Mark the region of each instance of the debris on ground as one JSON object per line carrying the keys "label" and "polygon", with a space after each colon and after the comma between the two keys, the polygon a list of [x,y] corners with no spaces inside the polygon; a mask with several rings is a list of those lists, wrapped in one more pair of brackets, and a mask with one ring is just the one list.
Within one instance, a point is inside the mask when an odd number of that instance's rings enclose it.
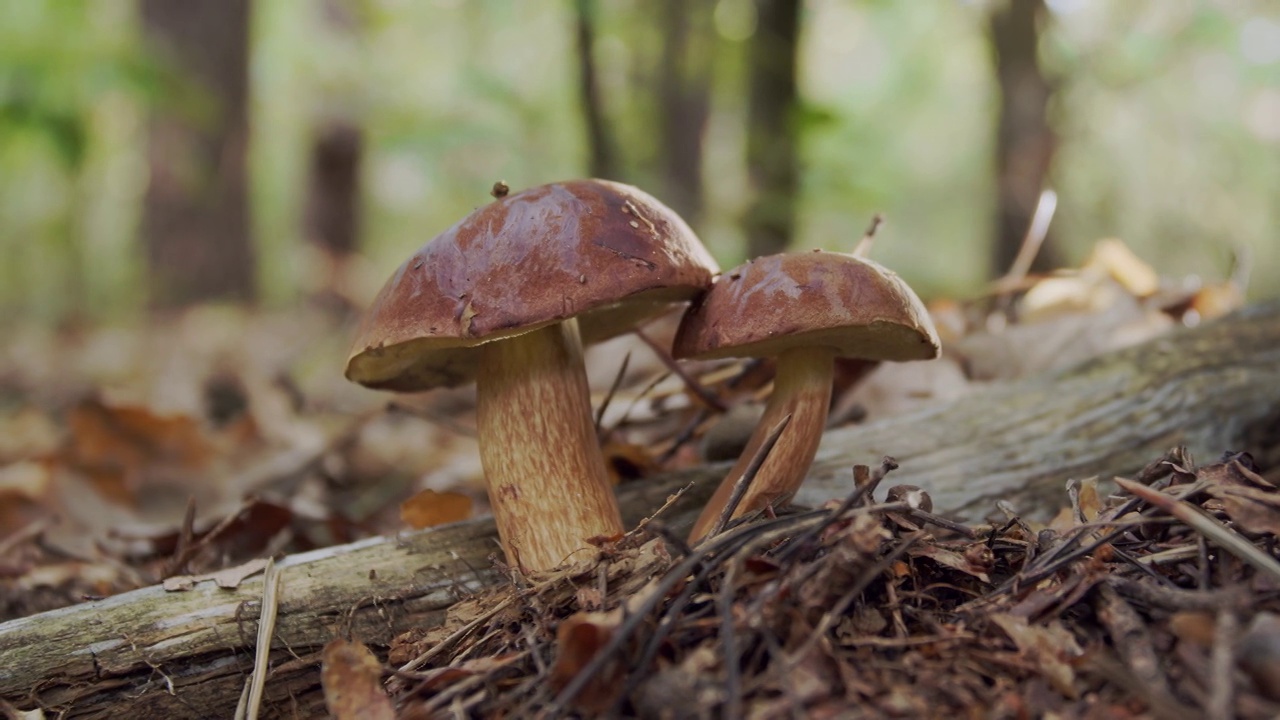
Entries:
{"label": "debris on ground", "polygon": [[1064,514],[1045,526],[1015,516],[986,525],[961,525],[929,512],[927,495],[915,488],[891,487],[884,502],[871,501],[895,463],[854,472],[865,481],[845,502],[814,510],[746,521],[690,549],[664,529],[659,516],[616,542],[603,545],[599,560],[514,581],[455,605],[443,626],[402,636],[391,650],[392,690],[403,717],[590,717],[610,714],[650,718],[750,717],[975,717],[1133,718],[1275,717],[1280,710],[1275,681],[1280,666],[1280,578],[1275,521],[1280,495],[1242,452],[1199,467],[1177,449],[1122,484],[1127,490],[1103,498],[1094,479],[1072,485]]}

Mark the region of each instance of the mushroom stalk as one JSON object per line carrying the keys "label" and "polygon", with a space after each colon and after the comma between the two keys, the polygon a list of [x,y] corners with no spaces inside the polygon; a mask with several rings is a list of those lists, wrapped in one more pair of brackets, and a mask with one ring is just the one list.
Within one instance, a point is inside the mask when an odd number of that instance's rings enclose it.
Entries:
{"label": "mushroom stalk", "polygon": [[732,517],[737,518],[768,506],[778,506],[788,501],[800,487],[814,458],[826,423],[831,395],[835,349],[808,346],[789,349],[778,355],[774,387],[764,413],[741,455],[724,479],[694,525],[690,535],[690,542],[696,542],[713,526],[729,499],[735,485],[770,432],[785,416],[792,415],[790,420],[744,494]]}
{"label": "mushroom stalk", "polygon": [[623,532],[617,501],[610,486],[592,421],[582,345],[575,318],[482,346],[477,381],[477,420],[481,459],[497,529],[508,561],[530,571],[547,570],[563,563],[575,553],[589,547],[586,538]]}

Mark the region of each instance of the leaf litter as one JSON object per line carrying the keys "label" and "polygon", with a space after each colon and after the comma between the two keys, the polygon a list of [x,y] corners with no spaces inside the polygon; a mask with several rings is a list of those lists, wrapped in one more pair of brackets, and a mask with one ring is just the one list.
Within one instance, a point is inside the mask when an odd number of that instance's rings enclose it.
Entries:
{"label": "leaf litter", "polygon": [[[1172,454],[1134,479],[1161,497],[1100,496],[1094,478],[1069,487],[1065,511],[1046,526],[1010,515],[1000,524],[965,526],[931,514],[916,488],[897,488],[875,505],[868,489],[840,506],[759,519],[690,550],[657,517],[622,539],[602,540],[599,560],[525,579],[457,603],[444,625],[402,636],[379,672],[403,716],[590,715],[613,712],[644,717],[909,716],[985,710],[985,716],[1175,717],[1232,711],[1241,717],[1268,717],[1280,708],[1280,617],[1274,573],[1277,495],[1271,479],[1242,455],[1196,469],[1187,457]],[[341,318],[311,310],[276,315],[200,307],[147,329],[17,330],[0,366],[0,620],[168,580],[177,589],[204,578],[234,584],[268,557],[474,516],[487,511],[475,443],[473,394],[466,390],[407,396],[390,403],[343,383],[337,371],[348,333]],[[1065,352],[1028,353],[1026,348],[1059,348],[1090,355],[1228,312],[1243,303],[1242,287],[1231,282],[1192,284],[1161,279],[1114,241],[1104,241],[1081,269],[1021,279],[971,303],[935,302],[931,307],[948,350],[940,362],[903,366],[856,362],[838,366],[832,425],[879,418],[1074,360]],[[768,361],[672,364],[662,352],[676,323],[670,318],[588,351],[598,430],[614,483],[636,482],[656,473],[699,464],[738,453],[770,388]],[[368,656],[336,645],[323,683],[363,699],[338,715],[385,705],[371,688]],[[858,468],[859,487],[872,488],[884,472]]]}
{"label": "leaf litter", "polygon": [[[1015,518],[995,524],[956,525],[906,500],[874,502],[872,490],[895,465],[856,470],[873,480],[845,501],[814,510],[750,519],[690,549],[664,530],[660,516],[619,540],[602,541],[598,560],[522,578],[454,605],[442,626],[401,636],[390,650],[391,690],[402,717],[884,717],[1205,717],[1223,711],[1242,718],[1274,717],[1280,710],[1272,680],[1280,671],[1280,574],[1276,533],[1255,524],[1252,505],[1222,503],[1218,496],[1245,483],[1264,505],[1280,498],[1280,492],[1256,476],[1246,453],[1197,467],[1177,448],[1122,484],[1139,493],[1083,494],[1086,509],[1051,527]],[[1198,527],[1169,514],[1175,504],[1214,523],[1220,534],[1207,538]],[[1174,563],[1148,560],[1188,549]]]}

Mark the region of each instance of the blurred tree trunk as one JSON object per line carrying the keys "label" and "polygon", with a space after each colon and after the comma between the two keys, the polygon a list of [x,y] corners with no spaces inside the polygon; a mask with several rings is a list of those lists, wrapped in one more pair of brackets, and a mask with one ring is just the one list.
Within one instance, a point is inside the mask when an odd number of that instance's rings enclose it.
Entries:
{"label": "blurred tree trunk", "polygon": [[154,307],[175,307],[210,299],[251,300],[254,296],[254,256],[249,228],[246,163],[250,0],[142,0],[141,10],[147,35],[166,61],[175,64],[179,73],[195,87],[197,101],[157,109],[151,119],[149,145],[150,182],[146,193],[143,227],[149,265],[151,300]]}
{"label": "blurred tree trunk", "polygon": [[714,0],[664,0],[660,9],[663,44],[659,64],[659,104],[661,139],[658,156],[662,176],[663,200],[695,228],[703,208],[703,138],[709,113],[712,66],[715,45],[712,18],[715,5]]}
{"label": "blurred tree trunk", "polygon": [[315,130],[312,142],[308,183],[303,220],[305,237],[322,255],[326,271],[323,277],[310,279],[318,282],[313,287],[314,299],[339,314],[355,309],[345,293],[344,276],[347,262],[359,246],[360,212],[360,180],[364,145],[361,130],[356,124],[345,120],[332,120],[322,124]]}
{"label": "blurred tree trunk", "polygon": [[[989,22],[990,41],[1000,92],[1000,100],[996,154],[997,186],[997,233],[992,260],[993,275],[998,277],[1008,271],[1022,244],[1036,207],[1056,145],[1056,139],[1047,122],[1047,107],[1053,90],[1041,70],[1038,58],[1040,24],[1048,20],[1044,0],[1008,0],[992,11]],[[1032,267],[1040,269],[1056,266],[1053,246],[1046,242]]]}
{"label": "blurred tree trunk", "polygon": [[588,140],[588,170],[591,177],[620,180],[616,145],[607,125],[594,54],[597,7],[595,0],[574,0],[579,86]]}
{"label": "blurred tree trunk", "polygon": [[[357,249],[360,223],[360,180],[364,149],[362,129],[350,111],[338,110],[321,114],[312,129],[308,182],[303,221],[304,232],[307,240],[339,262]],[[329,30],[346,42],[357,40],[361,30],[352,0],[324,0],[318,5],[322,20]],[[356,81],[347,81],[328,88],[323,103],[330,108],[344,108],[358,88]]]}
{"label": "blurred tree trunk", "polygon": [[787,248],[793,236],[799,165],[795,120],[798,103],[796,76],[800,24],[801,0],[757,0],[757,29],[748,48],[749,100],[747,138],[748,171],[754,198],[746,218],[747,252],[751,257],[779,252]]}

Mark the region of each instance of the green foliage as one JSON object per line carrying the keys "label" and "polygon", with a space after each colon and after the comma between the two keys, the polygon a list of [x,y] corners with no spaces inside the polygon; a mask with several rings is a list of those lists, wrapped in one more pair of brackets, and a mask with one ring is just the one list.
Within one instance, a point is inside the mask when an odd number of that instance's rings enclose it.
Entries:
{"label": "green foliage", "polygon": [[[366,132],[363,242],[373,286],[410,251],[485,200],[491,183],[502,178],[516,188],[584,173],[587,161],[578,87],[573,1],[339,0],[350,22],[326,19],[325,4],[258,0],[254,5],[250,168],[255,232],[264,296],[272,303],[294,302],[312,274],[300,223],[311,133],[327,117],[355,120]],[[1267,28],[1280,20],[1266,0],[1121,2],[1051,3],[1072,11],[1052,14],[1044,29],[1041,58],[1058,91],[1050,110],[1059,141],[1051,180],[1062,197],[1052,236],[1070,259],[1080,258],[1097,237],[1120,236],[1165,272],[1222,276],[1233,246],[1252,248],[1257,278],[1280,270],[1277,146],[1280,142],[1280,61],[1266,59]],[[982,283],[993,217],[992,160],[996,95],[986,31],[987,4],[936,0],[808,0],[804,7],[801,67],[802,104],[795,116],[804,167],[795,247],[849,248],[877,211],[888,217],[874,254],[928,294],[973,292]],[[199,119],[212,109],[203,92],[144,43],[133,3],[92,0],[23,0],[0,4],[0,254],[0,305],[54,319],[123,315],[139,307],[143,268],[136,229],[146,182],[146,115],[157,105]],[[707,206],[697,229],[725,265],[742,259],[740,220],[754,197],[744,163],[745,55],[755,20],[752,0],[705,0],[714,4],[714,32],[703,32],[693,56],[709,58],[712,81],[709,125],[703,137]],[[639,0],[596,0],[597,65],[609,120],[628,179],[660,192],[658,114],[663,30],[657,5]]]}

